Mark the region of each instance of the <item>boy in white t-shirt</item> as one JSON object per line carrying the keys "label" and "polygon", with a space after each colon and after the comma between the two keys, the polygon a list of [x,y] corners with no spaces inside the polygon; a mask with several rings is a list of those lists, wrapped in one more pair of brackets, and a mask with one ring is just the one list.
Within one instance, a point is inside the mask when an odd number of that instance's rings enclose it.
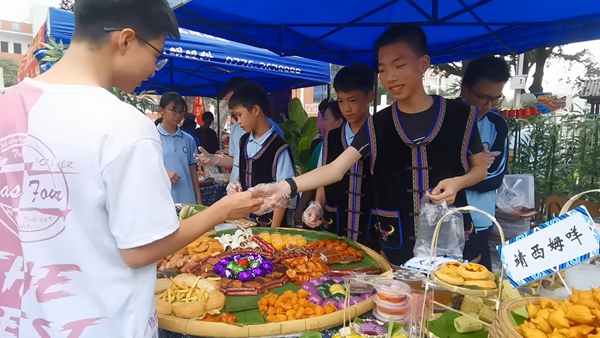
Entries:
{"label": "boy in white t-shirt", "polygon": [[227,196],[202,213],[181,222],[177,218],[163,161],[159,134],[151,121],[136,109],[120,101],[108,91],[112,86],[131,92],[166,62],[156,60],[163,49],[165,34],[179,37],[176,19],[166,0],[77,0],[75,7],[75,31],[68,52],[51,70],[34,80],[27,79],[13,88],[0,98],[0,337],[103,337],[149,338],[158,336],[153,295],[157,260],[180,249],[225,219],[246,217],[262,203],[245,192]]}

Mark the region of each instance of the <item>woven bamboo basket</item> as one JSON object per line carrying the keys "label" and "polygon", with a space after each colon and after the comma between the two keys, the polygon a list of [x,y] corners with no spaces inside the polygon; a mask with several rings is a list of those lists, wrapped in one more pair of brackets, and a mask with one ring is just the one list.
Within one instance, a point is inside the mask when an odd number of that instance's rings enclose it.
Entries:
{"label": "woven bamboo basket", "polygon": [[511,323],[510,318],[511,312],[523,306],[530,304],[539,305],[539,298],[535,297],[525,298],[515,299],[504,302],[498,312],[495,320],[489,328],[489,338],[522,338],[522,336]]}
{"label": "woven bamboo basket", "polygon": [[[359,316],[373,309],[375,304],[372,298],[353,306],[347,307],[346,309],[329,314],[313,318],[275,323],[268,323],[256,325],[229,324],[182,319],[170,316],[158,315],[158,324],[161,329],[193,336],[234,338],[251,337],[271,336],[298,333],[309,331],[320,331],[338,326],[342,324],[349,319]],[[391,270],[391,266],[382,256],[371,249],[356,242],[361,249],[375,261],[384,272]],[[287,229],[285,230],[302,231],[308,231],[303,229]],[[215,233],[209,233],[210,236]]]}

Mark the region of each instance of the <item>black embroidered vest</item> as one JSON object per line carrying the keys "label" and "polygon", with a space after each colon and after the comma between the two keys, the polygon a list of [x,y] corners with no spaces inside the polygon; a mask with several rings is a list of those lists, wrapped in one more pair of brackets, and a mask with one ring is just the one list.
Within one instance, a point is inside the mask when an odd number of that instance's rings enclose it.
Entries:
{"label": "black embroidered vest", "polygon": [[[368,122],[368,126],[371,150],[370,169],[374,175],[376,208],[372,212],[370,226],[379,232],[379,238],[383,253],[392,264],[400,265],[412,258],[415,241],[415,231],[418,226],[419,204],[420,198],[426,190],[432,189],[443,179],[464,175],[469,168],[468,157],[468,149],[476,118],[476,110],[459,101],[433,97],[439,100],[439,110],[436,123],[428,135],[416,144],[409,139],[400,122],[399,113],[395,104],[377,113]],[[455,206],[467,206],[466,192],[463,190],[456,195]],[[469,214],[464,214],[465,228],[470,230],[471,222]]]}
{"label": "black embroidered vest", "polygon": [[[376,238],[377,232],[372,228],[373,233],[369,236],[366,232],[369,230],[368,223],[371,210],[374,206],[373,178],[369,170],[368,163],[360,159],[345,175],[341,181],[325,187],[326,204],[324,208],[324,223],[321,229],[329,231],[338,235],[347,237],[371,248],[378,253],[380,249],[378,240],[371,240],[368,238]],[[346,126],[342,125],[326,134],[323,140],[323,157],[322,161],[324,165],[333,162],[348,146],[346,138]]]}
{"label": "black embroidered vest", "polygon": [[[250,133],[247,133],[241,137],[240,142],[239,169],[239,180],[242,187],[243,191],[262,183],[269,183],[276,182],[277,162],[277,158],[282,152],[286,152],[288,156],[292,159],[291,151],[289,147],[281,137],[277,133],[272,132],[259,152],[255,155],[251,157],[247,157],[247,146],[249,139]],[[272,211],[271,213],[256,217],[256,220],[260,226],[270,226],[273,216]],[[286,216],[283,217],[282,226],[287,225]]]}

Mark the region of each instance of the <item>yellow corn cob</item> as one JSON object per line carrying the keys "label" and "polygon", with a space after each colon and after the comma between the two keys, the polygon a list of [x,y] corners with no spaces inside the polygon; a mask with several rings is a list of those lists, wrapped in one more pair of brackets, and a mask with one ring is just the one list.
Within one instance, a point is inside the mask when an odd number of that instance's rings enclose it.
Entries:
{"label": "yellow corn cob", "polygon": [[[469,316],[463,316],[455,318],[454,323],[455,328],[458,333],[468,333],[477,331],[482,330],[483,324],[476,319],[478,315],[474,314],[469,314]],[[474,318],[470,316],[474,316]]]}
{"label": "yellow corn cob", "polygon": [[484,306],[484,302],[482,298],[469,296],[465,296],[462,303],[460,310],[461,311],[465,313],[479,313],[480,311]]}
{"label": "yellow corn cob", "polygon": [[479,313],[479,318],[480,320],[490,324],[493,322],[496,316],[496,312],[492,307],[484,306]]}

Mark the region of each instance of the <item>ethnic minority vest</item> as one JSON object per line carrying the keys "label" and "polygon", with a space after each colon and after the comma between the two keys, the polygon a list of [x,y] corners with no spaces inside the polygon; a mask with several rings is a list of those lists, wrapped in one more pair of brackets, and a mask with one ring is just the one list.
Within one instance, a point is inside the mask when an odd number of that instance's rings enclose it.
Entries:
{"label": "ethnic minority vest", "polygon": [[[378,238],[371,239],[380,241],[383,253],[392,264],[398,266],[413,257],[413,250],[415,243],[415,231],[418,226],[421,196],[429,189],[433,189],[443,179],[464,175],[469,168],[468,149],[476,120],[476,110],[459,101],[449,100],[439,97],[439,109],[436,122],[427,136],[415,144],[408,136],[400,122],[400,118],[396,103],[377,113],[367,121],[368,125],[370,149],[370,167],[375,183],[375,202],[376,206],[371,215],[370,227],[378,232]],[[458,207],[467,205],[466,192],[463,190],[457,193],[454,205]],[[466,230],[471,229],[471,217],[466,213],[464,217]]]}
{"label": "ethnic minority vest", "polygon": [[[288,156],[293,160],[292,154],[290,148],[280,136],[274,131],[265,142],[261,150],[255,155],[251,157],[247,157],[247,146],[249,139],[250,133],[247,133],[241,137],[240,142],[239,169],[240,174],[239,179],[243,191],[262,183],[271,183],[276,182],[277,164],[277,158],[283,152],[287,152]],[[270,226],[273,218],[273,212],[260,216],[254,216],[259,226]],[[282,224],[284,227],[287,223],[287,215],[283,219]]]}
{"label": "ethnic minority vest", "polygon": [[[378,253],[380,249],[377,238],[377,232],[372,228],[373,234],[367,235],[369,229],[368,224],[371,210],[374,206],[373,178],[368,167],[369,163],[360,159],[345,175],[341,181],[325,187],[326,204],[324,208],[324,223],[320,229],[334,233],[340,236],[345,236],[351,239],[369,247]],[[348,146],[346,137],[345,124],[325,134],[323,141],[323,165],[333,162]]]}

